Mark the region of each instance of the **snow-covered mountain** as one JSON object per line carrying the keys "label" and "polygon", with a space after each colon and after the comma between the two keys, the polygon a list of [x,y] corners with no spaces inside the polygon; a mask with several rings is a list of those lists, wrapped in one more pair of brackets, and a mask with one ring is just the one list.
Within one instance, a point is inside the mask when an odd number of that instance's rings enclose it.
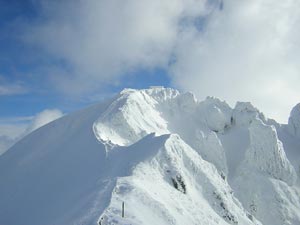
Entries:
{"label": "snow-covered mountain", "polygon": [[[238,102],[233,109],[225,102],[209,97],[203,101],[199,101],[190,93],[181,93],[173,89],[158,87],[148,89],[140,90],[126,89],[114,98],[102,103],[63,117],[35,131],[17,143],[0,157],[0,224],[16,225],[117,224],[147,225],[182,224],[206,225],[211,224],[229,224],[300,225],[300,104],[293,109],[287,126],[268,119],[249,103]],[[125,210],[122,218],[122,207],[124,203]]]}

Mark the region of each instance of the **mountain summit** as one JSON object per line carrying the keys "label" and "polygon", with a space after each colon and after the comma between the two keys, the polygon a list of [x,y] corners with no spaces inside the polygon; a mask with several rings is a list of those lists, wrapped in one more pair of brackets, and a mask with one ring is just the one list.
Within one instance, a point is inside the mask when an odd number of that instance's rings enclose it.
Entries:
{"label": "mountain summit", "polygon": [[126,89],[112,99],[63,117],[31,133],[16,144],[0,157],[0,224],[15,225],[48,225],[85,224],[89,225],[124,224],[140,225],[195,224],[289,225],[300,225],[300,122],[299,104],[293,109],[287,126],[268,119],[250,103],[238,102],[234,108],[216,98],[209,97],[199,102],[192,93],[182,93],[170,88],[154,87],[144,90]]}

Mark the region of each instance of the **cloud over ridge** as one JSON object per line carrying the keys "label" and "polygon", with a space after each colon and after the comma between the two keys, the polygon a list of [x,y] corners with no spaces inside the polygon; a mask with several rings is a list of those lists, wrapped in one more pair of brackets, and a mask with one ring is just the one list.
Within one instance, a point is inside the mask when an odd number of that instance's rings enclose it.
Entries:
{"label": "cloud over ridge", "polygon": [[233,104],[236,100],[251,101],[270,116],[282,120],[287,120],[287,111],[299,101],[300,66],[299,59],[300,33],[298,28],[300,24],[299,0],[289,0],[281,2],[273,0],[256,0],[244,2],[231,0],[224,1],[214,0],[133,0],[123,1],[113,0],[62,1],[49,1],[45,0],[37,6],[43,19],[35,24],[28,24],[29,31],[23,36],[27,43],[35,44],[42,48],[49,54],[58,60],[61,64],[49,69],[50,79],[61,90],[69,94],[87,93],[97,90],[106,85],[117,84],[124,77],[136,70],[143,69],[163,68],[168,72],[171,82],[177,87],[195,92],[200,99],[210,95],[222,98]]}
{"label": "cloud over ridge", "polygon": [[4,120],[0,120],[0,155],[4,153],[7,150],[15,143],[30,133],[39,128],[63,116],[63,114],[60,110],[56,109],[46,109],[38,113],[34,116],[30,117],[24,117],[8,118]]}

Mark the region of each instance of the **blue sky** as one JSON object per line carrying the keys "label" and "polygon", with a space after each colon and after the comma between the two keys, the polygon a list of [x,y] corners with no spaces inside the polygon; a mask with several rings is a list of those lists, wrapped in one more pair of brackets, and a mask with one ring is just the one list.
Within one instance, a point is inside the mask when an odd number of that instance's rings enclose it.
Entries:
{"label": "blue sky", "polygon": [[38,63],[33,60],[35,56],[35,52],[31,47],[24,44],[18,37],[21,31],[15,29],[17,21],[22,20],[31,20],[33,21],[39,16],[31,2],[26,0],[22,1],[14,0],[10,1],[0,0],[0,28],[1,32],[0,35],[1,39],[0,44],[0,75],[1,77],[0,84],[11,90],[9,93],[0,95],[1,106],[0,117],[8,117],[31,116],[45,108],[51,107],[49,108],[57,107],[60,103],[60,98],[55,93],[51,92],[51,89],[44,84],[44,80],[40,77],[31,75],[37,68]]}
{"label": "blue sky", "polygon": [[151,70],[139,69],[131,72],[127,75],[122,77],[116,84],[109,84],[104,87],[101,87],[101,91],[93,93],[94,97],[84,95],[75,97],[63,94],[50,84],[47,76],[43,74],[44,68],[54,65],[62,68],[66,67],[61,60],[46,53],[38,47],[27,43],[20,36],[24,35],[20,24],[32,24],[37,23],[43,19],[43,15],[38,11],[39,7],[37,1],[25,0],[0,0],[0,36],[1,40],[0,45],[0,85],[7,86],[12,92],[0,95],[1,108],[0,113],[0,118],[11,117],[31,116],[48,108],[57,108],[67,113],[83,107],[97,101],[98,97],[100,102],[104,98],[114,94],[126,87],[139,88],[145,88],[151,85],[159,85],[170,86],[170,80],[165,70],[158,68],[151,68]]}
{"label": "blue sky", "polygon": [[[261,1],[209,0],[84,0],[0,0],[0,137],[10,138],[14,130],[20,133],[39,115],[39,122],[43,114],[46,121],[102,100],[118,92],[126,87],[137,88],[145,88],[152,85],[162,85],[176,88],[182,91],[192,91],[200,101],[207,96],[214,96],[227,101],[233,108],[237,101],[249,101],[267,116],[283,123],[287,122],[291,108],[300,101],[300,29],[300,2],[293,0],[282,1],[272,0]],[[22,129],[16,125],[22,124]]]}

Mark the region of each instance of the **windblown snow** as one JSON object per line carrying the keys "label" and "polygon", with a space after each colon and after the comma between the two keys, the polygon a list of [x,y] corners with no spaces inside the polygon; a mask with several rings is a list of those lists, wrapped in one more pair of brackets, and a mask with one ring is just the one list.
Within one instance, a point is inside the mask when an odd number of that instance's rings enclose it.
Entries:
{"label": "windblown snow", "polygon": [[112,99],[72,114],[63,117],[33,132],[12,147],[0,157],[0,224],[11,225],[47,225],[86,224],[159,225],[170,224],[174,225],[191,224],[197,225],[234,224],[251,225],[300,225],[300,103],[293,108],[288,124],[284,125],[268,119],[250,103],[238,102],[234,108],[216,98],[209,97],[199,102],[192,93],[181,93],[174,89],[158,87],[140,90],[126,89]]}

